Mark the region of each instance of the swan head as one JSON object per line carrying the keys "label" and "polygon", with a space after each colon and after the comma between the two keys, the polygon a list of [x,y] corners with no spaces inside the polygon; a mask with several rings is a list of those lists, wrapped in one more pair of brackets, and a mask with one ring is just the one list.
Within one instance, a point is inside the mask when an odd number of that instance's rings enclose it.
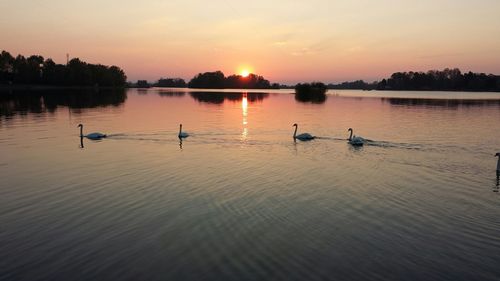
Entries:
{"label": "swan head", "polygon": [[297,127],[298,126],[297,123],[293,123],[295,124],[291,125]]}
{"label": "swan head", "polygon": [[500,152],[498,152],[494,155],[497,157],[500,157]]}
{"label": "swan head", "polygon": [[80,124],[76,127],[84,127],[82,126],[84,125]]}
{"label": "swan head", "polygon": [[354,129],[350,128],[346,131],[350,132],[348,131],[354,131],[352,130]]}

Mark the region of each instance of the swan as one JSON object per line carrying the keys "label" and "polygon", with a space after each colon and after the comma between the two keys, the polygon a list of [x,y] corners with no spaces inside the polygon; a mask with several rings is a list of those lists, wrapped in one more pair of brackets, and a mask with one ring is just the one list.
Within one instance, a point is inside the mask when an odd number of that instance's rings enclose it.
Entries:
{"label": "swan", "polygon": [[186,138],[190,135],[188,133],[184,132],[182,132],[182,124],[180,124],[178,136],[180,139],[185,138]]}
{"label": "swan", "polygon": [[497,173],[500,173],[500,152],[499,152],[494,155],[497,157],[498,157],[497,167],[496,169]]}
{"label": "swan", "polygon": [[348,143],[354,146],[363,146],[365,142],[365,139],[361,137],[357,136],[353,136],[353,129],[349,127],[348,132],[350,132],[350,137],[349,135]]}
{"label": "swan", "polygon": [[316,137],[311,135],[308,133],[303,133],[299,135],[296,135],[298,127],[298,126],[296,123],[292,125],[296,128],[295,129],[293,136],[294,140],[297,139],[301,140],[302,141],[306,141],[315,139]]}
{"label": "swan", "polygon": [[80,127],[80,136],[81,138],[85,137],[89,139],[96,140],[103,139],[101,138],[106,138],[107,136],[108,135],[97,132],[92,133],[85,135],[83,135],[83,126],[84,125],[80,124],[76,127]]}

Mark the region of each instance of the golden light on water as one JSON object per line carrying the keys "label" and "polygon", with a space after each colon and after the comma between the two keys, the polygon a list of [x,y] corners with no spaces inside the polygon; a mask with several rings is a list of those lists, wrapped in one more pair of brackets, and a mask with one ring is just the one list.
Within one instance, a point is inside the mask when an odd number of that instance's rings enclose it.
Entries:
{"label": "golden light on water", "polygon": [[243,125],[246,125],[247,123],[248,106],[248,102],[247,95],[246,92],[243,96],[242,101],[242,109],[243,121]]}
{"label": "golden light on water", "polygon": [[247,139],[248,135],[248,129],[246,126],[248,123],[247,119],[248,113],[248,102],[247,95],[245,92],[243,95],[242,102],[242,106],[241,104],[242,110],[242,119],[243,131],[241,135],[241,140],[244,141]]}

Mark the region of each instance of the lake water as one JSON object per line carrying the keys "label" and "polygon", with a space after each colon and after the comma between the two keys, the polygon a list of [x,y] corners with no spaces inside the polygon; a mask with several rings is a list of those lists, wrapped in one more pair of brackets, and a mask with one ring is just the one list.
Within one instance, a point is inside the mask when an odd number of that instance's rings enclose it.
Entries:
{"label": "lake water", "polygon": [[[500,93],[449,93],[330,91],[325,102],[296,102],[290,90],[270,91],[190,91],[186,89],[132,89],[112,92],[84,92],[54,91],[25,93],[0,92],[0,280],[390,280],[500,280],[500,196],[494,154],[500,150]],[[348,127],[354,128],[354,133],[370,140],[363,148],[353,148],[346,141]],[[110,136],[98,142],[79,138],[78,123],[84,124],[84,134],[96,131],[106,133]],[[299,123],[298,132],[308,132],[321,138],[308,142],[292,141],[293,123]],[[191,136],[180,143],[177,135],[180,122]]]}

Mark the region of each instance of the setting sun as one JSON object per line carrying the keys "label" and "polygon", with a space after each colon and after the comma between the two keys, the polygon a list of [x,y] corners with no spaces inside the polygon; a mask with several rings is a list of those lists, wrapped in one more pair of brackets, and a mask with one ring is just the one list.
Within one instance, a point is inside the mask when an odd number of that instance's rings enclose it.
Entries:
{"label": "setting sun", "polygon": [[243,69],[242,71],[241,69],[240,75],[243,77],[248,77],[250,73],[247,69]]}

